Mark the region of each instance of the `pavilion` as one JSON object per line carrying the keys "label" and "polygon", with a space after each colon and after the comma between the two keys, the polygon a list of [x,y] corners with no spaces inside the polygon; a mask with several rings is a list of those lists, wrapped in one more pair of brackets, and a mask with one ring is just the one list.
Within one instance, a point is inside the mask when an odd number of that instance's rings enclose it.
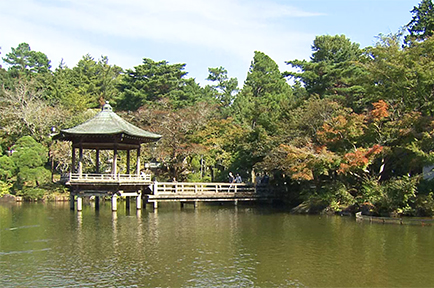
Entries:
{"label": "pavilion", "polygon": [[[107,102],[99,113],[92,118],[73,128],[61,130],[59,134],[55,135],[52,139],[72,142],[72,161],[69,175],[66,175],[64,182],[70,189],[70,197],[71,209],[74,209],[75,201],[75,196],[77,199],[77,210],[82,211],[82,197],[89,196],[95,196],[95,205],[98,210],[100,196],[112,196],[112,210],[117,211],[117,196],[126,196],[127,202],[127,208],[129,208],[129,197],[137,197],[137,209],[141,209],[141,204],[142,194],[152,183],[151,177],[150,173],[141,173],[140,148],[142,143],[149,143],[158,141],[162,136],[141,129],[131,124],[124,120],[112,111],[112,107]],[[95,170],[90,173],[84,173],[83,165],[83,149],[95,151],[95,167],[91,168]],[[100,150],[112,150],[111,169],[110,173],[101,173],[100,168]],[[124,174],[118,173],[118,157],[120,157],[119,151],[126,151],[126,170]],[[136,160],[135,162],[136,166],[132,173],[130,166],[131,151],[135,152]],[[76,153],[78,148],[78,160]]]}

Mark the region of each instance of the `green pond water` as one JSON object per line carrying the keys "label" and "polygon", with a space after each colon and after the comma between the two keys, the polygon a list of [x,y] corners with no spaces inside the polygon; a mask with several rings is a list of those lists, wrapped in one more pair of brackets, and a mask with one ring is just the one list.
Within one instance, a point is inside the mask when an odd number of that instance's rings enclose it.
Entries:
{"label": "green pond water", "polygon": [[387,225],[356,221],[354,217],[292,215],[287,211],[267,206],[203,205],[197,207],[163,204],[155,211],[151,208],[136,212],[134,202],[130,212],[126,211],[123,203],[119,203],[119,210],[113,213],[108,202],[102,204],[98,212],[90,204],[84,205],[82,213],[70,211],[68,203],[43,203],[0,204],[0,287],[434,287],[434,227],[426,226]]}

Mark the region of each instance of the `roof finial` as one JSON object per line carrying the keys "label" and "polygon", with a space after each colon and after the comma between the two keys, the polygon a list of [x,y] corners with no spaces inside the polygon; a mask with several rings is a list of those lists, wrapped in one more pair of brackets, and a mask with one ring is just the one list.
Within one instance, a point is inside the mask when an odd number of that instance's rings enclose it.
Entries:
{"label": "roof finial", "polygon": [[103,107],[102,106],[102,111],[112,111],[112,108],[110,104],[109,105],[109,101],[106,101],[106,105],[105,103]]}

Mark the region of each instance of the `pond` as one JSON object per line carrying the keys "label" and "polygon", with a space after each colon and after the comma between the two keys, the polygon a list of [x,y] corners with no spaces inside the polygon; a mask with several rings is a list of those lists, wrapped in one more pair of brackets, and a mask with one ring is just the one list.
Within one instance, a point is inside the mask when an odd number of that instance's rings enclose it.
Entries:
{"label": "pond", "polygon": [[366,222],[358,223],[354,217],[292,215],[287,211],[270,206],[220,205],[201,204],[196,208],[188,205],[162,204],[157,211],[152,209],[126,211],[124,203],[120,203],[118,212],[112,212],[109,202],[102,204],[97,212],[90,204],[84,205],[82,212],[70,211],[68,203],[0,203],[0,287],[232,287],[425,287],[434,285],[434,226],[386,225]]}

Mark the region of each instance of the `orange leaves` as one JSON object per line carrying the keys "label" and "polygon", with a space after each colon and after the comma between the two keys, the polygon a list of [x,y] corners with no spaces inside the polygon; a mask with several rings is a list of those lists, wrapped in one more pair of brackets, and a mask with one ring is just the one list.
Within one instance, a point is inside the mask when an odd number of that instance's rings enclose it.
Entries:
{"label": "orange leaves", "polygon": [[284,145],[282,144],[268,155],[264,161],[264,163],[268,169],[277,169],[283,171],[292,177],[292,179],[299,180],[312,180],[319,175],[324,175],[328,173],[330,169],[334,169],[334,164],[338,157],[333,153],[327,150],[326,146],[317,146],[312,144],[308,144],[305,146],[300,148],[293,145]]}
{"label": "orange leaves", "polygon": [[357,137],[363,136],[365,125],[365,117],[366,116],[354,113],[349,114],[341,115],[332,118],[323,124],[321,128],[317,133],[318,140],[322,143],[327,144],[335,144],[343,140],[349,143],[353,143]]}
{"label": "orange leaves", "polygon": [[389,111],[388,113],[389,106],[385,101],[381,100],[377,101],[379,102],[372,103],[372,104],[374,108],[371,112],[371,115],[374,120],[381,120],[389,116]]}
{"label": "orange leaves", "polygon": [[339,168],[338,173],[345,174],[356,169],[360,169],[365,170],[366,168],[371,162],[375,157],[378,154],[383,150],[383,147],[377,144],[375,144],[372,148],[368,149],[361,148],[357,149],[353,152],[345,154],[343,158],[343,163],[341,163]]}

